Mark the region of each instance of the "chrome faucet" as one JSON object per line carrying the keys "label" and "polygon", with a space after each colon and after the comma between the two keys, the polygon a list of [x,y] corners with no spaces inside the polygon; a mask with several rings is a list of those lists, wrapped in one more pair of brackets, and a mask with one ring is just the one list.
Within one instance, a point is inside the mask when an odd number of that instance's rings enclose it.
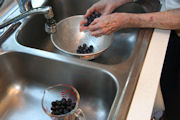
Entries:
{"label": "chrome faucet", "polygon": [[19,5],[20,11],[20,12],[24,13],[22,12],[29,11],[31,8],[32,10],[32,7],[31,0],[16,0]]}
{"label": "chrome faucet", "polygon": [[[44,15],[47,20],[47,22],[45,24],[45,31],[48,33],[55,33],[56,31],[56,26],[54,18],[53,20],[54,15],[52,9],[53,8],[49,6],[34,8],[29,9],[31,10],[25,9],[21,6],[20,5],[20,9],[22,9],[22,13],[20,15],[16,16],[9,20],[7,20],[0,22],[0,29],[1,29],[7,26],[20,20],[28,16],[39,14],[44,14]],[[20,2],[27,1],[25,0],[17,0]],[[23,2],[22,4],[24,4]],[[23,11],[24,10],[26,11]]]}
{"label": "chrome faucet", "polygon": [[5,0],[0,0],[0,7],[1,7],[4,1]]}

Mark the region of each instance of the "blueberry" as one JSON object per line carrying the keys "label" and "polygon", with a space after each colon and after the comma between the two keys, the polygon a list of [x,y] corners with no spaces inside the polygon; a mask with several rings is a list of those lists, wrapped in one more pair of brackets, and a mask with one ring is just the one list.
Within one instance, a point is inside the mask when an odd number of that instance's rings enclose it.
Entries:
{"label": "blueberry", "polygon": [[76,103],[72,103],[72,105],[71,105],[74,110]]}
{"label": "blueberry", "polygon": [[66,101],[67,102],[65,98],[64,97],[61,101],[62,103],[62,105],[66,105]]}
{"label": "blueberry", "polygon": [[55,115],[55,111],[52,111],[51,114]]}
{"label": "blueberry", "polygon": [[81,46],[83,47],[79,50],[83,51],[87,46],[83,46],[85,47]]}
{"label": "blueberry", "polygon": [[91,44],[89,48],[91,49],[95,49],[94,48]]}
{"label": "blueberry", "polygon": [[61,101],[66,101],[66,98],[62,98]]}
{"label": "blueberry", "polygon": [[94,48],[92,47],[94,46],[90,46],[89,49],[91,52],[92,52]]}
{"label": "blueberry", "polygon": [[58,111],[62,114],[63,114],[63,109],[59,109]]}
{"label": "blueberry", "polygon": [[101,13],[97,13],[97,15],[95,16],[100,17],[101,15]]}
{"label": "blueberry", "polygon": [[56,115],[58,115],[59,112],[57,111],[52,111],[51,114]]}
{"label": "blueberry", "polygon": [[52,111],[56,110],[56,107],[52,106],[51,109]]}
{"label": "blueberry", "polygon": [[63,105],[62,106],[61,104],[60,109],[65,109],[67,107]]}
{"label": "blueberry", "polygon": [[55,113],[55,115],[60,115],[61,114],[59,110],[57,110],[53,113]]}
{"label": "blueberry", "polygon": [[91,53],[93,52],[93,49],[88,48],[90,54]]}
{"label": "blueberry", "polygon": [[82,53],[86,53],[86,49],[84,49]]}
{"label": "blueberry", "polygon": [[90,18],[88,21],[89,25],[90,24],[94,21],[94,18]]}
{"label": "blueberry", "polygon": [[89,20],[88,23],[88,25],[90,25],[92,21],[93,20]]}
{"label": "blueberry", "polygon": [[82,49],[82,46],[80,45],[79,44],[78,49]]}
{"label": "blueberry", "polygon": [[81,49],[80,51],[78,48],[77,53],[81,53]]}
{"label": "blueberry", "polygon": [[63,112],[65,114],[69,112],[69,110],[68,109],[64,109]]}
{"label": "blueberry", "polygon": [[87,46],[87,44],[85,42],[83,45],[83,48],[86,48]]}
{"label": "blueberry", "polygon": [[67,102],[68,100],[68,102],[72,102],[72,99],[68,98]]}
{"label": "blueberry", "polygon": [[81,54],[84,54],[84,51],[81,51]]}
{"label": "blueberry", "polygon": [[90,17],[90,19],[93,19],[93,14],[91,14]]}
{"label": "blueberry", "polygon": [[90,16],[88,16],[87,19],[88,20],[92,17]]}
{"label": "blueberry", "polygon": [[50,104],[53,106],[56,106],[57,103],[54,101]]}
{"label": "blueberry", "polygon": [[89,26],[89,22],[88,22],[83,25],[85,26]]}
{"label": "blueberry", "polygon": [[57,105],[59,105],[59,107],[62,103],[62,101],[57,101]]}
{"label": "blueberry", "polygon": [[81,53],[83,53],[81,49],[80,52]]}
{"label": "blueberry", "polygon": [[62,107],[58,105],[54,107],[56,108],[55,109],[57,110],[61,108]]}
{"label": "blueberry", "polygon": [[84,51],[83,47],[81,50],[80,48],[80,53],[83,53],[83,49]]}
{"label": "blueberry", "polygon": [[92,14],[92,18],[94,19],[96,15],[94,11]]}
{"label": "blueberry", "polygon": [[86,53],[90,53],[89,49],[86,49]]}
{"label": "blueberry", "polygon": [[68,106],[67,108],[69,112],[73,110],[73,107],[72,106]]}
{"label": "blueberry", "polygon": [[73,101],[67,101],[67,106],[70,106],[72,102]]}

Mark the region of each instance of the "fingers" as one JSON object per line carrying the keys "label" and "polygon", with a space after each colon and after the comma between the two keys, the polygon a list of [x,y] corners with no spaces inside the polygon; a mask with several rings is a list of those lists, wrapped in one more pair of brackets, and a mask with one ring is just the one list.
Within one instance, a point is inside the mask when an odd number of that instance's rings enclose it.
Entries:
{"label": "fingers", "polygon": [[106,8],[102,14],[102,16],[104,16],[110,14],[110,12],[108,8]]}
{"label": "fingers", "polygon": [[80,31],[86,30],[90,29],[88,30],[90,31],[92,36],[94,36],[98,37],[106,33],[103,32],[103,29],[100,25],[100,21],[103,21],[99,18],[97,18],[88,26],[84,26],[85,23],[87,23],[87,20],[85,20],[81,21]]}
{"label": "fingers", "polygon": [[96,7],[92,6],[92,7],[88,9],[85,15],[85,19],[86,18],[89,16],[95,11]]}
{"label": "fingers", "polygon": [[86,30],[89,29],[89,31],[90,31],[92,36],[94,36],[98,37],[106,33],[103,32],[103,30],[100,26],[98,20],[96,20],[94,21],[87,27],[83,25],[80,26],[80,31]]}
{"label": "fingers", "polygon": [[[80,30],[85,30],[89,29],[89,31],[90,31],[92,36],[94,36],[98,37],[102,35],[102,31],[100,25],[99,24],[99,20],[97,17],[88,27],[82,26],[81,25]],[[83,24],[83,21],[82,22]]]}
{"label": "fingers", "polygon": [[96,37],[100,37],[103,33],[102,29],[98,29],[98,30],[93,31],[92,30],[91,35]]}
{"label": "fingers", "polygon": [[94,22],[90,24],[92,25],[89,26],[89,30],[90,30],[92,36],[94,36],[98,37],[102,35],[103,33],[103,31],[99,24],[98,20],[94,20],[96,21],[92,21]]}
{"label": "fingers", "polygon": [[89,26],[85,26],[83,25],[87,23],[87,20],[84,20],[80,22],[80,31],[86,30],[89,29],[90,31],[97,30],[95,29],[100,28],[96,25],[94,24],[98,23],[98,19],[95,19]]}
{"label": "fingers", "polygon": [[97,18],[95,19],[94,20],[90,25],[94,25],[98,23],[99,21],[99,19]]}
{"label": "fingers", "polygon": [[83,25],[87,23],[88,22],[86,18],[85,20],[81,21],[80,24],[81,25]]}
{"label": "fingers", "polygon": [[88,30],[88,27],[84,26],[80,26],[80,31]]}
{"label": "fingers", "polygon": [[94,31],[98,29],[99,29],[99,25],[97,24],[99,20],[97,19],[96,19],[89,25],[89,29],[90,31]]}
{"label": "fingers", "polygon": [[109,11],[105,11],[102,15],[103,16],[110,14],[109,13]]}
{"label": "fingers", "polygon": [[89,29],[91,32],[95,31],[99,29],[99,26],[98,25],[95,25],[91,27],[90,25]]}
{"label": "fingers", "polygon": [[86,19],[80,22],[80,31],[87,30],[88,28],[89,27],[83,25],[87,23],[87,20]]}

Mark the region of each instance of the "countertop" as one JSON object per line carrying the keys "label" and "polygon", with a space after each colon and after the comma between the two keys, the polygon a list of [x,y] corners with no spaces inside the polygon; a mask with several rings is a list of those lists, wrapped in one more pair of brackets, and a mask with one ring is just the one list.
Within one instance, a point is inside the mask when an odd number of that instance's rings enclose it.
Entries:
{"label": "countertop", "polygon": [[[151,41],[146,55],[144,63],[142,69],[137,85],[132,101],[129,111],[128,115],[127,116],[127,120],[150,120],[153,108],[155,101],[156,96],[157,93],[160,80],[160,77],[162,69],[166,51],[169,39],[170,34],[170,30],[165,30],[155,29],[153,33]],[[163,102],[161,98],[158,99],[160,100],[155,102],[160,102],[158,103],[161,104]]]}

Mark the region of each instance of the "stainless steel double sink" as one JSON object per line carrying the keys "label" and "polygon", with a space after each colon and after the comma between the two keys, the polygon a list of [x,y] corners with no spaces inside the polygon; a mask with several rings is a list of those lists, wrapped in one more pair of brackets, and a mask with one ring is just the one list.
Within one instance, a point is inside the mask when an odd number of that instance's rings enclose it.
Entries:
{"label": "stainless steel double sink", "polygon": [[[114,33],[114,42],[111,47],[96,59],[91,61],[87,61],[64,54],[56,49],[51,42],[50,35],[45,32],[44,28],[44,24],[46,21],[44,17],[40,15],[36,15],[20,20],[21,24],[15,32],[9,36],[3,44],[1,44],[0,65],[0,120],[51,120],[43,111],[41,107],[41,101],[44,89],[52,85],[59,84],[69,84],[75,87],[79,91],[81,98],[80,103],[80,107],[84,112],[86,114],[87,120],[125,120],[138,79],[146,52],[153,30],[151,29],[124,29]],[[67,17],[74,15],[84,14],[89,7],[96,1],[94,0],[49,0],[44,4],[52,6],[55,14],[55,18],[57,22]],[[129,3],[117,9],[115,12],[133,12],[137,13],[150,12],[150,7],[137,2],[138,3]],[[19,9],[12,10],[11,14],[19,14]],[[16,4],[13,8],[17,8]]]}

